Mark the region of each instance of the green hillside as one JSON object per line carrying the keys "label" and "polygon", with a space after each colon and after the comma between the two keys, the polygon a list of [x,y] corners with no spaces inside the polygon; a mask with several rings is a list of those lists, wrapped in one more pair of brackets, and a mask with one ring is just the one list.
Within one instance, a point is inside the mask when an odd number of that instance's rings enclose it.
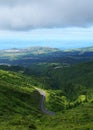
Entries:
{"label": "green hillside", "polygon": [[34,75],[39,81],[43,83],[45,88],[47,89],[62,90],[63,96],[66,96],[69,100],[73,101],[77,99],[80,95],[86,95],[90,101],[90,98],[92,101],[93,97],[93,78],[92,80],[93,74],[93,62],[89,62],[80,64],[74,65],[72,65],[56,63],[52,63],[36,64],[32,65],[27,69],[23,72],[29,75]]}
{"label": "green hillside", "polygon": [[34,84],[34,83],[33,79],[30,79],[26,77],[19,74],[18,74],[11,72],[0,70],[0,130],[9,130],[7,129],[16,130],[22,130],[30,128],[35,128],[35,122],[36,118],[38,121],[38,115],[41,113],[40,108],[40,96],[38,92],[33,88]]}
{"label": "green hillside", "polygon": [[[0,130],[65,130],[93,130],[93,95],[92,78],[93,70],[92,65],[93,67],[93,62],[87,62],[89,63],[85,63],[77,65],[67,67],[66,65],[56,63],[48,64],[39,64],[31,66],[28,68],[23,68],[16,66],[1,66],[1,68],[8,70],[8,69],[12,71],[11,72],[2,70],[0,70]],[[35,90],[34,86],[44,88],[47,96],[47,99],[45,105],[48,110],[55,111],[57,115],[53,116],[45,115],[45,114],[41,112],[40,108],[41,98],[40,94]],[[35,72],[33,71],[37,68]],[[14,70],[18,72],[13,72]]]}
{"label": "green hillside", "polygon": [[42,118],[41,122],[43,122],[40,129],[41,130],[45,129],[46,130],[93,130],[93,103],[85,103],[87,104],[83,104],[75,108],[59,112],[55,117],[48,117],[50,116],[44,117]]}

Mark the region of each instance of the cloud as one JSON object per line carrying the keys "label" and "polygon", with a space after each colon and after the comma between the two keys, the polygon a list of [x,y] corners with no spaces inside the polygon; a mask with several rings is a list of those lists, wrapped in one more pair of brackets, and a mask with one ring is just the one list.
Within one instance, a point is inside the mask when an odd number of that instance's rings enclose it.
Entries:
{"label": "cloud", "polygon": [[3,30],[29,30],[37,28],[50,28],[67,27],[86,27],[93,26],[93,0],[77,0],[79,1],[73,0],[0,0],[0,29]]}

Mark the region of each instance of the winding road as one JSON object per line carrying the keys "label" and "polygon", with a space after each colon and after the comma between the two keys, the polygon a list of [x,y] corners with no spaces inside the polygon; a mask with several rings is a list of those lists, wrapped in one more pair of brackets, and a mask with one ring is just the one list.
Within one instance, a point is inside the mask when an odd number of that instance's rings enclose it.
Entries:
{"label": "winding road", "polygon": [[35,88],[40,94],[42,97],[40,106],[43,113],[49,115],[54,116],[55,114],[55,112],[49,111],[45,108],[44,104],[45,104],[46,97],[46,93],[41,89],[37,88]]}

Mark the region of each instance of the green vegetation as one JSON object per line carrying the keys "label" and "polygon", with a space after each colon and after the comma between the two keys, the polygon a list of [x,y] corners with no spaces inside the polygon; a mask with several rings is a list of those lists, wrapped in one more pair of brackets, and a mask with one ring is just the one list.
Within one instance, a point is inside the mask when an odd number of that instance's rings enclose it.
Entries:
{"label": "green vegetation", "polygon": [[[92,130],[93,128],[93,103],[87,103],[83,104],[75,108],[67,110],[65,110],[61,112],[57,113],[58,114],[54,117],[51,117],[47,116],[42,118],[41,122],[43,121],[42,125],[40,130],[44,130],[42,129],[49,130]],[[46,123],[44,120],[46,117]]]}
{"label": "green vegetation", "polygon": [[33,88],[34,84],[35,81],[33,79],[29,78],[26,77],[16,73],[0,70],[0,130],[18,130],[22,129],[23,130],[31,128],[36,128],[35,123],[36,122],[38,121],[38,116],[41,115],[40,106],[40,100],[41,98],[38,92]]}
{"label": "green vegetation", "polygon": [[69,100],[76,100],[79,96],[80,95],[86,95],[88,98],[89,101],[90,96],[93,100],[93,78],[92,80],[93,74],[93,62],[86,62],[88,63],[83,63],[75,65],[65,66],[64,64],[56,63],[57,64],[53,63],[35,64],[31,65],[28,69],[24,71],[25,74],[32,75],[36,77],[37,77],[37,79],[43,83],[45,88],[48,89],[60,89],[65,94],[62,96],[66,96]]}
{"label": "green vegetation", "polygon": [[[85,63],[74,65],[72,65],[60,63],[45,63],[33,64],[31,65],[27,68],[19,66],[0,66],[1,70],[0,71],[0,130],[34,130],[93,130],[93,83],[92,79],[93,75],[93,62],[87,62],[89,63]],[[34,87],[39,87],[45,89],[47,97],[45,105],[48,110],[55,111],[57,115],[53,116],[45,115],[45,114],[41,112],[40,108],[41,98],[40,94],[36,91]]]}

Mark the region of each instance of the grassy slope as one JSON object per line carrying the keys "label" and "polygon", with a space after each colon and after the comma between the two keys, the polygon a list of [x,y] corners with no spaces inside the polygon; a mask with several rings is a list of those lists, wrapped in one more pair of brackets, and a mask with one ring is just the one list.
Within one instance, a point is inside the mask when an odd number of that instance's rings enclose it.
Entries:
{"label": "grassy slope", "polygon": [[46,130],[93,130],[93,102],[92,104],[86,103],[87,104],[83,104],[75,108],[61,112],[54,117],[47,117],[46,120],[47,121],[42,124],[42,129],[39,130],[42,130],[46,128]]}
{"label": "grassy slope", "polygon": [[31,128],[35,128],[35,123],[38,119],[38,115],[41,114],[40,109],[40,96],[37,91],[33,88],[33,79],[29,81],[29,78],[27,78],[23,76],[12,72],[4,71],[0,70],[0,130],[4,130],[9,129],[13,130],[18,129],[16,130],[24,129],[28,129],[29,127]]}

